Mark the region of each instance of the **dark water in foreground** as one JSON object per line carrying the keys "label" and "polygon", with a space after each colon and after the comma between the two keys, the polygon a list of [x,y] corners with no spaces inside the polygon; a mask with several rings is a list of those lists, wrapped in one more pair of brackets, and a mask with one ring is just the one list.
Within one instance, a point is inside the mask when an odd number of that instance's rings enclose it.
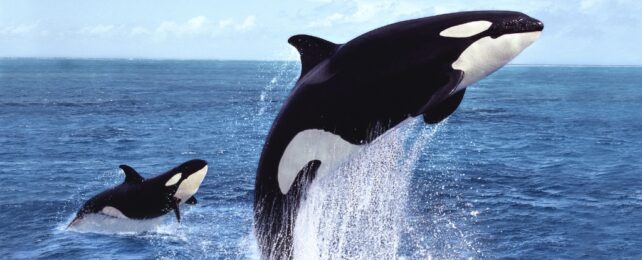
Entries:
{"label": "dark water in foreground", "polygon": [[[0,258],[256,258],[255,244],[251,231],[252,198],[256,163],[268,128],[299,72],[297,63],[208,61],[41,60],[2,59],[0,63],[0,248]],[[403,223],[394,230],[402,233],[395,256],[410,258],[458,259],[463,258],[573,258],[642,259],[642,67],[533,67],[509,66],[469,89],[460,109],[435,131],[410,172]],[[191,158],[207,159],[211,168],[198,194],[199,205],[183,209],[183,222],[179,226],[170,215],[157,229],[142,233],[82,233],[63,230],[81,203],[99,191],[122,181],[117,165],[127,163],[146,176],[155,175]],[[377,241],[355,241],[366,246],[377,246]]]}

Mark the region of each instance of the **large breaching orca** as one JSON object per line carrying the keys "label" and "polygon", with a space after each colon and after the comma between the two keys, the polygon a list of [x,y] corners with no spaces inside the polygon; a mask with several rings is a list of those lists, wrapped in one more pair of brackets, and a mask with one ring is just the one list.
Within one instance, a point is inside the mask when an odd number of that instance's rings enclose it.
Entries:
{"label": "large breaching orca", "polygon": [[150,179],[145,179],[131,167],[126,165],[119,165],[126,175],[123,183],[102,192],[88,200],[77,213],[75,218],[69,225],[70,227],[80,223],[88,214],[100,214],[122,219],[150,219],[159,217],[173,210],[180,223],[180,212],[179,207],[180,203],[196,204],[195,194],[198,190],[208,170],[207,162],[203,160],[190,160],[162,174]]}
{"label": "large breaching orca", "polygon": [[344,162],[352,155],[404,120],[421,115],[426,123],[440,122],[454,112],[462,100],[466,87],[489,75],[507,63],[538,38],[543,28],[543,23],[522,13],[506,11],[473,11],[447,14],[395,23],[366,33],[344,44],[336,44],[310,35],[295,35],[288,40],[300,53],[302,65],[301,75],[275,120],[265,143],[257,170],[254,203],[254,227],[262,257],[272,259],[287,259],[292,257],[293,230],[299,204],[305,195],[307,185],[317,177],[327,174]]}

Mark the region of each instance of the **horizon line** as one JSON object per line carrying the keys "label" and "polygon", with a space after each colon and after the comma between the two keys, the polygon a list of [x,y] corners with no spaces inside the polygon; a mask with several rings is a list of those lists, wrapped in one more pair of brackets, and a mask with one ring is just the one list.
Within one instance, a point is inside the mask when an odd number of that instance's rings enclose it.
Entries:
{"label": "horizon line", "polygon": [[[289,59],[232,59],[210,58],[168,58],[132,57],[128,58],[124,57],[114,57],[110,58],[106,57],[75,57],[53,56],[34,57],[26,56],[0,56],[0,60],[17,60],[21,59],[44,60],[110,60],[119,61],[117,60],[126,61],[219,61],[226,62],[224,61],[235,62],[300,62],[299,60]],[[566,67],[564,66],[573,67],[642,67],[642,64],[591,64],[569,63],[509,63],[505,66],[529,66],[538,67],[553,66]]]}

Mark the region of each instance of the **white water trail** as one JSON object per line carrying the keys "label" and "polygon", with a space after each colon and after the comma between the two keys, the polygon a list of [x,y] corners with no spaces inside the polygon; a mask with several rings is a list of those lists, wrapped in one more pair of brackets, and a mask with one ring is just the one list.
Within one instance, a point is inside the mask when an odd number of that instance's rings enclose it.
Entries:
{"label": "white water trail", "polygon": [[165,233],[170,233],[177,228],[178,223],[170,223],[164,217],[160,217],[152,219],[143,220],[127,219],[117,218],[100,214],[88,214],[83,219],[73,226],[63,228],[66,230],[84,233],[115,234],[132,235],[148,232]]}
{"label": "white water trail", "polygon": [[316,180],[311,184],[306,199],[301,203],[294,231],[294,259],[392,259],[399,258],[403,232],[406,227],[406,209],[412,172],[423,148],[427,145],[438,130],[439,126],[416,127],[420,120],[409,120],[381,136],[332,173]]}

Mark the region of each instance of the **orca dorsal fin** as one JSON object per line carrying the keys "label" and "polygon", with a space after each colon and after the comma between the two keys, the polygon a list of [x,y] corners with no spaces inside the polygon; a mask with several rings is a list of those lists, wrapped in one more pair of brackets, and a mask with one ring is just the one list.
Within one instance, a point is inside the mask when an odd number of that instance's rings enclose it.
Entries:
{"label": "orca dorsal fin", "polygon": [[331,56],[340,45],[331,42],[314,36],[306,35],[294,35],[288,39],[288,42],[297,49],[300,55],[302,67],[301,77],[302,77],[323,60]]}
{"label": "orca dorsal fin", "polygon": [[143,182],[144,178],[135,170],[131,167],[127,165],[120,165],[119,168],[123,170],[125,174],[125,183],[134,184],[138,184]]}

